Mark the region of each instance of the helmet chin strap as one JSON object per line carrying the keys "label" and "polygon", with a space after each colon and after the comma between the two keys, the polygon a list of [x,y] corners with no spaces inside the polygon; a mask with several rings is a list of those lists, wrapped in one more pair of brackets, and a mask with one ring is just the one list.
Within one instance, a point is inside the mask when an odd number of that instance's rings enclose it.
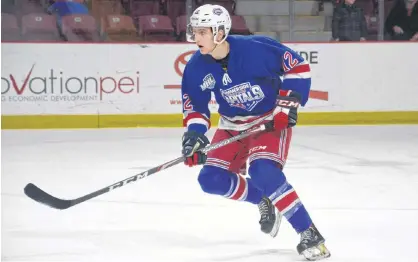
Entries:
{"label": "helmet chin strap", "polygon": [[[219,41],[215,41],[218,36],[218,33],[217,33],[213,35],[214,37],[213,43],[215,44],[215,45],[212,50],[207,54],[209,54],[213,56],[213,53],[217,47],[221,45],[226,39],[226,35],[225,37],[224,35],[220,42]],[[212,31],[214,30],[213,28]]]}
{"label": "helmet chin strap", "polygon": [[[212,55],[214,51],[219,45],[217,42],[219,41],[217,41],[215,42],[216,39],[218,35],[218,33],[217,33],[213,35],[214,39],[214,41],[213,41],[215,44],[214,48],[208,53],[211,55]],[[212,33],[214,30],[214,28],[212,28]]]}
{"label": "helmet chin strap", "polygon": [[208,53],[211,55],[212,55],[216,48],[221,45],[224,41],[223,40],[220,44],[219,41],[217,44],[214,40],[215,45],[213,49]]}
{"label": "helmet chin strap", "polygon": [[208,53],[211,55],[212,55],[214,51],[219,45],[220,44],[215,44],[214,48]]}

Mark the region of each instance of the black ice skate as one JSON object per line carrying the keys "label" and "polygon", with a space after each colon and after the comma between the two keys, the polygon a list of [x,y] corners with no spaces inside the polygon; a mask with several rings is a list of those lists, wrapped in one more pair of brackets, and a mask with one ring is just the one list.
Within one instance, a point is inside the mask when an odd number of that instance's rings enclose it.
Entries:
{"label": "black ice skate", "polygon": [[330,253],[324,244],[325,240],[313,224],[309,228],[301,233],[301,238],[300,242],[297,246],[297,250],[299,254],[303,255],[307,260],[311,261],[315,261],[330,257]]}
{"label": "black ice skate", "polygon": [[282,216],[277,210],[269,198],[265,197],[263,197],[261,201],[258,205],[261,217],[259,222],[261,226],[261,231],[267,234],[270,234],[273,238],[276,237],[280,227]]}

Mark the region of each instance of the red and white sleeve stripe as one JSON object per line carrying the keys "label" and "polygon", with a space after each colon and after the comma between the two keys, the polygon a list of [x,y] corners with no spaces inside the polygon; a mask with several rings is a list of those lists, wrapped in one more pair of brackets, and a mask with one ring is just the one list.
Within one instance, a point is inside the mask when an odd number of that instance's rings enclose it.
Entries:
{"label": "red and white sleeve stripe", "polygon": [[201,124],[205,126],[208,130],[210,127],[210,121],[207,117],[200,113],[196,112],[188,112],[187,114],[185,113],[183,121],[183,126],[186,127],[187,127],[192,124]]}
{"label": "red and white sleeve stripe", "polygon": [[284,79],[304,79],[311,78],[311,74],[310,67],[309,63],[305,61],[302,62],[288,71],[284,73]]}

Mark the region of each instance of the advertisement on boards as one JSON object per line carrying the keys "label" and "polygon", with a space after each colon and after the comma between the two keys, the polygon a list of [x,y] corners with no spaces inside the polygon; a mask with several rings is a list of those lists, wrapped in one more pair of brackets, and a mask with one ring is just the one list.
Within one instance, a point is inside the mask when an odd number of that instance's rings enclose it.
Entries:
{"label": "advertisement on boards", "polygon": [[17,44],[13,45],[1,44],[4,52],[3,61],[12,61],[7,63],[2,63],[1,91],[2,107],[3,114],[97,114],[106,107],[108,112],[114,112],[128,110],[138,101],[139,97],[141,76],[140,65],[135,59],[128,60],[116,55],[111,54],[112,47],[99,48],[92,45],[64,45],[42,44]]}
{"label": "advertisement on boards", "polygon": [[[18,114],[159,114],[182,113],[180,85],[185,66],[196,49],[194,44],[31,44],[12,44],[2,43],[2,112],[9,115]],[[418,61],[418,51],[416,45],[404,43],[397,48],[381,44],[286,44],[295,50],[311,64],[312,85],[309,102],[301,111],[318,112],[400,110],[418,110],[416,99],[418,95],[418,79],[414,77],[416,69],[409,64],[397,62],[404,52],[412,56],[411,61]],[[217,105],[213,98],[209,106],[212,112],[216,111]]]}
{"label": "advertisement on boards", "polygon": [[82,74],[74,75],[68,75],[63,71],[52,68],[48,70],[43,69],[41,73],[34,63],[23,76],[24,78],[23,82],[16,80],[20,78],[15,74],[9,74],[9,76],[2,77],[2,102],[10,102],[14,103],[27,102],[41,102],[80,101],[90,102],[93,101],[101,101],[105,99],[108,94],[110,96],[118,93],[123,94],[139,94],[139,71],[134,77],[128,74],[117,77],[103,75],[99,73],[95,75]]}

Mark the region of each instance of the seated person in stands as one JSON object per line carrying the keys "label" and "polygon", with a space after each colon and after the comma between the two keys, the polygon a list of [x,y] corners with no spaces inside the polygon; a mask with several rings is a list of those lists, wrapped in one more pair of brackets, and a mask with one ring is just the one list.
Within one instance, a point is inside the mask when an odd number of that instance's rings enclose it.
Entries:
{"label": "seated person in stands", "polygon": [[418,41],[418,5],[417,0],[398,0],[386,19],[385,26],[386,31],[390,34],[392,40],[405,40]]}
{"label": "seated person in stands", "polygon": [[355,3],[356,0],[347,0],[337,5],[334,9],[332,21],[332,36],[334,41],[365,41],[367,34],[367,23],[362,9],[356,6]]}
{"label": "seated person in stands", "polygon": [[89,14],[89,11],[87,7],[83,4],[75,1],[69,0],[65,1],[61,1],[53,3],[48,9],[48,13],[55,14],[57,15],[57,22],[60,27],[62,23],[61,18],[66,15]]}

